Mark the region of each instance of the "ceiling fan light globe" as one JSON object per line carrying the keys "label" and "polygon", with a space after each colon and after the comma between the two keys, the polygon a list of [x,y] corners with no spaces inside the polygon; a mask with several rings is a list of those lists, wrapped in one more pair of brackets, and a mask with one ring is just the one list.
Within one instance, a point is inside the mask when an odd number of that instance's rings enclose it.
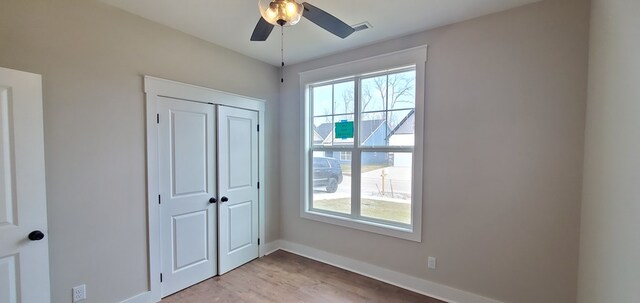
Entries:
{"label": "ceiling fan light globe", "polygon": [[266,16],[262,16],[269,21],[270,20],[277,20],[278,15],[277,10],[269,9],[268,9],[264,12]]}
{"label": "ceiling fan light globe", "polygon": [[259,0],[258,4],[261,15],[267,22],[274,25],[289,26],[297,24],[302,16],[303,6],[294,0]]}
{"label": "ceiling fan light globe", "polygon": [[297,14],[298,12],[297,7],[298,7],[297,3],[293,2],[289,2],[285,4],[286,9],[286,13],[289,15]]}
{"label": "ceiling fan light globe", "polygon": [[299,22],[301,18],[303,11],[303,5],[298,3],[295,1],[291,1],[286,4],[286,13],[289,17],[289,22],[292,26],[293,25]]}

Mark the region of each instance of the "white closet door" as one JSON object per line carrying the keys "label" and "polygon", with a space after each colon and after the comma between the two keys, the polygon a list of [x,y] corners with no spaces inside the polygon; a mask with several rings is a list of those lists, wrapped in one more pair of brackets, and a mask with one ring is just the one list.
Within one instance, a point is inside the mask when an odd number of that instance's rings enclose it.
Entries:
{"label": "white closet door", "polygon": [[219,190],[220,201],[219,208],[219,255],[220,275],[237,267],[258,257],[258,158],[258,112],[223,106],[218,106],[218,124],[219,132],[218,136]]}
{"label": "white closet door", "polygon": [[45,179],[41,75],[0,68],[0,303],[50,303],[49,267]]}
{"label": "white closet door", "polygon": [[215,196],[216,174],[215,159],[215,123],[214,106],[206,104],[159,97],[158,108],[159,113],[158,138],[160,205],[162,296],[166,296],[211,277],[217,273],[216,246],[216,235],[217,217],[215,200],[209,200]]}

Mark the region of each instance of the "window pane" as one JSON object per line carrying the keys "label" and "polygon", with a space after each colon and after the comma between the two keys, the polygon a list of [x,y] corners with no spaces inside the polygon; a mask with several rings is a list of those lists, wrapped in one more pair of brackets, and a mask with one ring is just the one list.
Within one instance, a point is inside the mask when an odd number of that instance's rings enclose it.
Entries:
{"label": "window pane", "polygon": [[[333,146],[353,146],[353,132],[349,133],[345,132],[340,133],[336,132],[336,124],[347,122],[351,122],[353,124],[354,119],[354,115],[353,114],[349,115],[339,115],[334,117],[334,125],[332,130],[333,140]],[[350,128],[353,129],[354,126]]]}
{"label": "window pane", "polygon": [[348,161],[350,162],[352,160],[351,156],[351,152],[340,152],[340,161]]}
{"label": "window pane", "polygon": [[334,85],[334,97],[333,95],[334,103],[334,114],[354,114],[354,103],[355,99],[354,88],[354,81],[347,82],[339,83]]}
{"label": "window pane", "polygon": [[312,91],[313,109],[313,116],[332,115],[332,85],[327,85],[325,86],[313,87]]}
{"label": "window pane", "polygon": [[376,113],[363,113],[361,116],[360,127],[359,132],[361,146],[386,146],[387,144],[388,124],[387,126],[385,112],[378,112]]}
{"label": "window pane", "polygon": [[351,152],[329,151],[318,152],[314,150],[312,168],[313,180],[313,201],[312,207],[316,209],[346,214],[351,214],[351,160],[341,160],[342,157],[351,159]]}
{"label": "window pane", "polygon": [[389,146],[414,146],[415,132],[415,110],[396,110],[387,112],[388,119],[389,133],[387,137]]}
{"label": "window pane", "polygon": [[410,71],[394,74],[390,74],[388,77],[388,92],[389,96],[388,105],[388,109],[410,109],[415,108],[415,71]]}
{"label": "window pane", "polygon": [[361,216],[382,220],[406,224],[411,224],[411,205],[412,201],[411,196],[412,172],[412,153],[402,152],[363,152],[361,158],[362,167],[361,176]]}
{"label": "window pane", "polygon": [[361,80],[362,88],[361,107],[359,130],[360,147],[407,146],[414,146],[415,122],[415,69]]}
{"label": "window pane", "polygon": [[312,119],[314,122],[312,134],[312,141],[314,146],[331,145],[333,136],[332,135],[333,124],[332,120],[333,116],[327,116],[325,117],[320,117]]}
{"label": "window pane", "polygon": [[363,112],[378,111],[385,110],[386,88],[386,76],[380,76],[378,77],[369,78],[361,80],[361,111]]}

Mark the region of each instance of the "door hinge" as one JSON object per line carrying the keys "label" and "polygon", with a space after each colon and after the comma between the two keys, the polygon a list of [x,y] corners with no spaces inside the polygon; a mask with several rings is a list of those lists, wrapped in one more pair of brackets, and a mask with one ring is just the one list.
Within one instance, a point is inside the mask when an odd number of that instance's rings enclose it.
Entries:
{"label": "door hinge", "polygon": [[161,204],[161,195],[158,195],[158,203]]}
{"label": "door hinge", "polygon": [[257,240],[258,245],[260,245],[260,238],[258,238],[258,242]]}
{"label": "door hinge", "polygon": [[259,124],[257,124],[257,130],[259,133],[260,129]]}
{"label": "door hinge", "polygon": [[257,183],[257,188],[260,189],[260,182]]}
{"label": "door hinge", "polygon": [[161,272],[160,277],[160,281],[162,284],[163,280],[163,276]]}
{"label": "door hinge", "polygon": [[159,112],[157,115],[157,124],[159,124]]}

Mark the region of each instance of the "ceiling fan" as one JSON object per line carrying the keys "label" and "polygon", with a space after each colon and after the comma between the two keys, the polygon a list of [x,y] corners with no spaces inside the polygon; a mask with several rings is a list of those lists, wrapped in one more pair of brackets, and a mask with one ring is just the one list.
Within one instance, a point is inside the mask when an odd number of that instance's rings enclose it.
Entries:
{"label": "ceiling fan", "polygon": [[276,24],[282,27],[296,25],[303,16],[317,25],[339,37],[344,39],[355,31],[355,29],[334,16],[306,2],[300,4],[295,0],[259,0],[259,8],[262,16],[258,22],[251,36],[251,41],[265,41],[269,36]]}

